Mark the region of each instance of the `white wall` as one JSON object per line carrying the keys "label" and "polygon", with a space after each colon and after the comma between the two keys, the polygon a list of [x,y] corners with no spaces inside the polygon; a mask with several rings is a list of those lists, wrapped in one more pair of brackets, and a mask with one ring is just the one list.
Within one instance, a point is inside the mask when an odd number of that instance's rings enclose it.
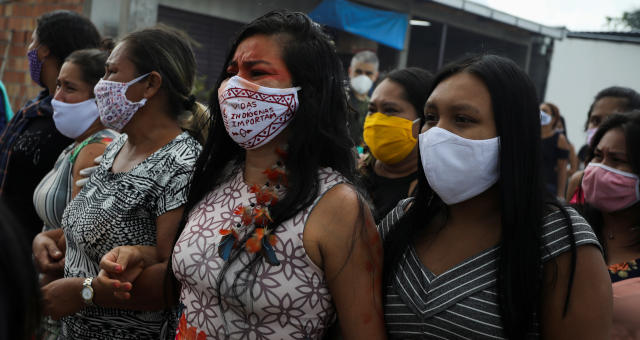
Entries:
{"label": "white wall", "polygon": [[640,91],[640,44],[622,43],[574,38],[566,38],[554,42],[554,48],[546,91],[545,100],[558,105],[561,114],[565,117],[569,139],[577,149],[584,144],[586,136],[583,130],[589,107],[598,91],[610,86],[624,86]]}

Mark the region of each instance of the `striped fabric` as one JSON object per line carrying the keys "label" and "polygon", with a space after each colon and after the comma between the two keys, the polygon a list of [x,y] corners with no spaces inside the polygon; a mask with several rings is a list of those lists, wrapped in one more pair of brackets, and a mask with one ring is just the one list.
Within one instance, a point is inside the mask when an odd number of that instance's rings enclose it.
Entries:
{"label": "striped fabric", "polygon": [[77,154],[81,148],[89,144],[96,143],[109,143],[102,140],[105,139],[110,141],[117,137],[118,133],[112,130],[105,129],[97,132],[88,138],[77,148],[78,144],[74,143],[65,148],[58,158],[52,170],[44,176],[34,191],[33,200],[34,206],[38,215],[44,223],[43,231],[61,228],[62,224],[62,217],[67,204],[71,198],[73,181],[72,174],[73,164],[76,159],[71,159],[73,154]]}
{"label": "striped fabric", "polygon": [[[391,285],[387,286],[387,294],[384,299],[386,327],[390,338],[395,339],[480,339],[505,339],[498,303],[496,286],[499,245],[485,250],[437,276],[430,272],[421,262],[413,246],[410,246],[404,254]],[[555,211],[544,218],[542,262],[547,261],[570,249],[568,227],[560,211]],[[572,208],[566,208],[570,214],[577,246],[590,244],[600,247],[596,237],[591,228],[583,218]],[[383,239],[404,213],[404,209],[412,199],[408,199],[400,202],[378,226]],[[538,329],[536,317],[532,314],[532,323],[534,330]],[[528,336],[533,339],[540,337],[537,331]]]}

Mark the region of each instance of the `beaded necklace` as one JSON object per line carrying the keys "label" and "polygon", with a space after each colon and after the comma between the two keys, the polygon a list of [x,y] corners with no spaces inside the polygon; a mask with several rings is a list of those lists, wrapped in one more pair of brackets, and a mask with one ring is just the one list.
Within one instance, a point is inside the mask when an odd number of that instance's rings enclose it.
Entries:
{"label": "beaded necklace", "polygon": [[[249,230],[253,229],[253,234],[247,240],[244,245],[245,249],[250,253],[260,253],[269,264],[277,266],[280,265],[273,248],[277,241],[274,231],[275,227],[270,227],[269,224],[273,222],[270,212],[270,208],[278,202],[280,197],[288,183],[285,168],[282,161],[277,161],[279,162],[262,172],[267,176],[268,180],[263,186],[253,185],[249,188],[249,192],[255,194],[256,202],[248,205],[244,204],[239,205],[233,210],[233,214],[240,217],[240,223],[233,223],[227,228],[219,231],[222,236],[218,249],[218,253],[223,260],[227,261],[230,256],[232,250],[240,246],[240,235]],[[286,158],[286,152],[279,148],[275,150],[282,160]]]}

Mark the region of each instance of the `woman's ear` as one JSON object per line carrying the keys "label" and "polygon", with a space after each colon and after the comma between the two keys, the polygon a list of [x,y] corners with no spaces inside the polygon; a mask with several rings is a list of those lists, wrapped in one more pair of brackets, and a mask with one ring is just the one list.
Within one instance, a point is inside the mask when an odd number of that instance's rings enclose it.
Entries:
{"label": "woman's ear", "polygon": [[162,76],[156,71],[151,71],[147,78],[147,85],[144,91],[143,97],[148,99],[154,96],[160,89],[162,85],[162,80],[163,82]]}

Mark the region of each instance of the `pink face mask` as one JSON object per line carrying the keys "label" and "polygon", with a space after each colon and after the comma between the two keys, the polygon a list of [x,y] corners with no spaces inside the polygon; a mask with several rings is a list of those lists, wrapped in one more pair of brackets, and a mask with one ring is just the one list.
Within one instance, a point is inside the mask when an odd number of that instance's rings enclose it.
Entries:
{"label": "pink face mask", "polygon": [[582,182],[582,188],[584,192],[586,202],[604,212],[613,212],[625,209],[640,201],[640,180],[637,175],[619,170],[599,163],[589,163],[585,170]]}

